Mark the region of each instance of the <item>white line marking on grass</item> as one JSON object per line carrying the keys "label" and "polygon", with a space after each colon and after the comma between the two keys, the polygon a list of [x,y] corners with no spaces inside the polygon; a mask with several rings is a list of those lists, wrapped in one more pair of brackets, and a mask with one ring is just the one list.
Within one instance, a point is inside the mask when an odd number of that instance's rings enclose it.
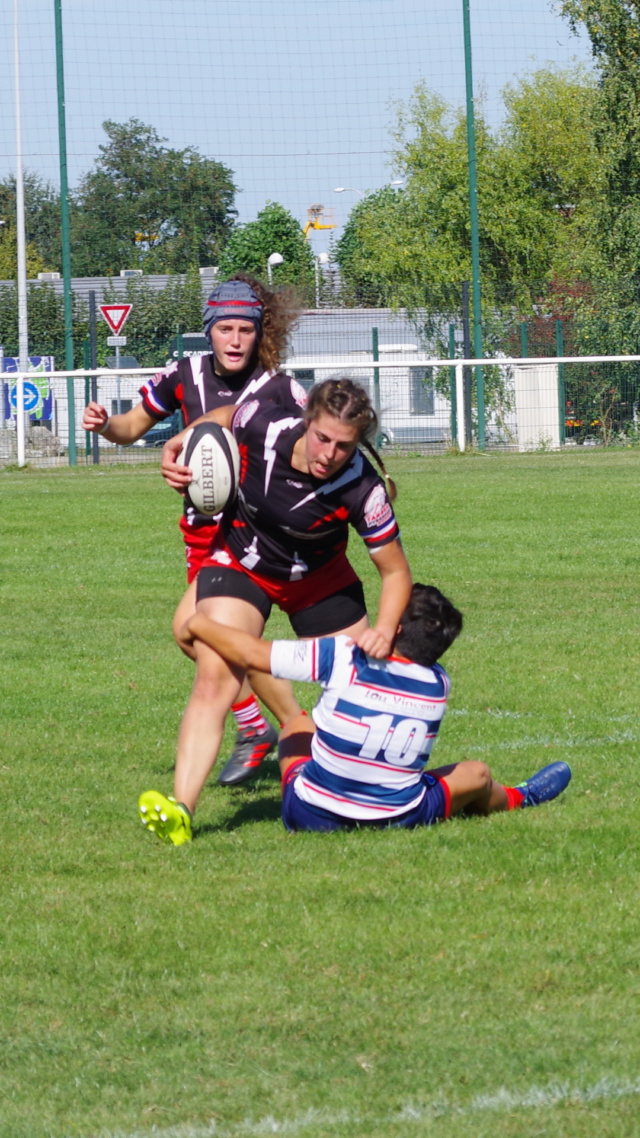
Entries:
{"label": "white line marking on grass", "polygon": [[162,1129],[155,1127],[134,1132],[114,1131],[102,1132],[102,1138],[204,1138],[262,1138],[271,1134],[292,1136],[313,1133],[315,1129],[338,1126],[348,1127],[352,1133],[355,1126],[380,1127],[386,1125],[412,1125],[448,1115],[471,1115],[478,1112],[501,1112],[519,1109],[547,1109],[562,1105],[582,1105],[640,1095],[640,1079],[620,1081],[606,1077],[587,1087],[573,1087],[566,1083],[557,1083],[542,1087],[534,1086],[527,1091],[519,1093],[500,1088],[496,1093],[477,1096],[466,1106],[438,1099],[426,1104],[414,1105],[408,1104],[399,1111],[382,1118],[377,1118],[343,1112],[333,1113],[311,1109],[293,1118],[279,1120],[270,1115],[258,1120],[249,1119],[230,1125],[221,1125],[214,1121],[200,1126],[181,1125]]}
{"label": "white line marking on grass", "polygon": [[572,737],[567,738],[555,735],[545,735],[537,737],[526,736],[520,739],[484,744],[474,744],[468,745],[463,748],[465,752],[483,753],[487,752],[517,750],[532,747],[557,747],[561,748],[590,747],[608,745],[620,745],[640,742],[640,736],[630,730],[626,730],[595,737]]}

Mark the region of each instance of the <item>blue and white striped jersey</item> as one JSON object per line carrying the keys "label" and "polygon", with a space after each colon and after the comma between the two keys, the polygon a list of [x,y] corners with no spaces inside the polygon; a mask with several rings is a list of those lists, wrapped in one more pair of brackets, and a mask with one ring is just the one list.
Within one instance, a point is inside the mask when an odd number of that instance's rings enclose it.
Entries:
{"label": "blue and white striped jersey", "polygon": [[274,641],[271,650],[272,675],[293,680],[319,682],[325,690],[312,713],[317,729],[312,742],[312,758],[294,782],[295,792],[302,800],[346,818],[367,821],[393,817],[417,806],[427,790],[420,779],[445,712],[450,683],[446,671],[437,663],[428,669],[398,656],[383,660],[373,659],[343,636],[305,641]]}

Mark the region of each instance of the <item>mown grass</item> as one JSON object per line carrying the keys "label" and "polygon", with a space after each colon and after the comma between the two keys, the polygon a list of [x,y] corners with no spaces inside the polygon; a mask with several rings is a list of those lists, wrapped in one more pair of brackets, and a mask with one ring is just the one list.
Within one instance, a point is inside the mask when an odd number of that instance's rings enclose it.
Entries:
{"label": "mown grass", "polygon": [[[134,815],[137,794],[150,786],[169,790],[175,738],[192,673],[171,642],[170,617],[184,577],[175,499],[148,469],[0,473],[2,568],[1,866],[0,1135],[14,1138],[287,1133],[320,1136],[572,1136],[636,1134],[640,1087],[637,1011],[639,983],[638,560],[637,490],[640,455],[614,452],[583,455],[392,459],[405,544],[417,579],[437,582],[465,612],[465,632],[446,660],[454,683],[451,704],[434,757],[440,762],[482,756],[506,782],[517,781],[553,758],[568,759],[575,776],[564,798],[537,811],[453,822],[430,831],[287,836],[280,825],[275,765],[246,790],[206,789],[192,847],[169,850],[145,836]],[[377,587],[362,549],[351,550],[372,598]],[[287,624],[276,617],[270,635],[288,635]]]}

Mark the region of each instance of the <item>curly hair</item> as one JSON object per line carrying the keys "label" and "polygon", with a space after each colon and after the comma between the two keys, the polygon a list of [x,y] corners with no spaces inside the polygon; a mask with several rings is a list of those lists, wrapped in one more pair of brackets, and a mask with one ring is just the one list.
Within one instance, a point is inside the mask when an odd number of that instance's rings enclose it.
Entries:
{"label": "curly hair", "polygon": [[243,281],[253,289],[263,306],[262,331],[258,344],[258,358],[261,365],[268,371],[278,370],[286,358],[289,336],[303,308],[296,293],[292,288],[283,288],[276,292],[269,289],[260,280],[245,272],[237,272],[228,279]]}

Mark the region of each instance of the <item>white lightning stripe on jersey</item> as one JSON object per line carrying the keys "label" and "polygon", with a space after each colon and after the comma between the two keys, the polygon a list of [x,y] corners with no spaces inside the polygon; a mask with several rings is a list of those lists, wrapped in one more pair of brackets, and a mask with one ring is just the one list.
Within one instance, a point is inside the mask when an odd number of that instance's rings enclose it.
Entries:
{"label": "white lightning stripe on jersey", "polygon": [[276,373],[274,372],[265,371],[262,375],[252,380],[245,390],[243,390],[236,402],[237,406],[260,390],[271,378]]}
{"label": "white lightning stripe on jersey", "polygon": [[202,371],[202,357],[192,356],[189,359],[194,385],[198,392],[200,398],[203,414],[206,413],[206,400],[204,388],[204,377]]}
{"label": "white lightning stripe on jersey", "polygon": [[359,450],[356,450],[350,462],[345,470],[335,478],[329,480],[323,484],[292,507],[292,511],[299,508],[309,501],[324,494],[327,494],[339,489],[360,477],[363,467],[363,457]]}
{"label": "white lightning stripe on jersey", "polygon": [[265,437],[264,452],[264,457],[266,465],[265,475],[264,490],[265,496],[267,495],[273,468],[276,457],[275,446],[278,438],[281,433],[286,430],[292,429],[299,425],[301,421],[299,417],[291,418],[281,419],[269,424]]}

